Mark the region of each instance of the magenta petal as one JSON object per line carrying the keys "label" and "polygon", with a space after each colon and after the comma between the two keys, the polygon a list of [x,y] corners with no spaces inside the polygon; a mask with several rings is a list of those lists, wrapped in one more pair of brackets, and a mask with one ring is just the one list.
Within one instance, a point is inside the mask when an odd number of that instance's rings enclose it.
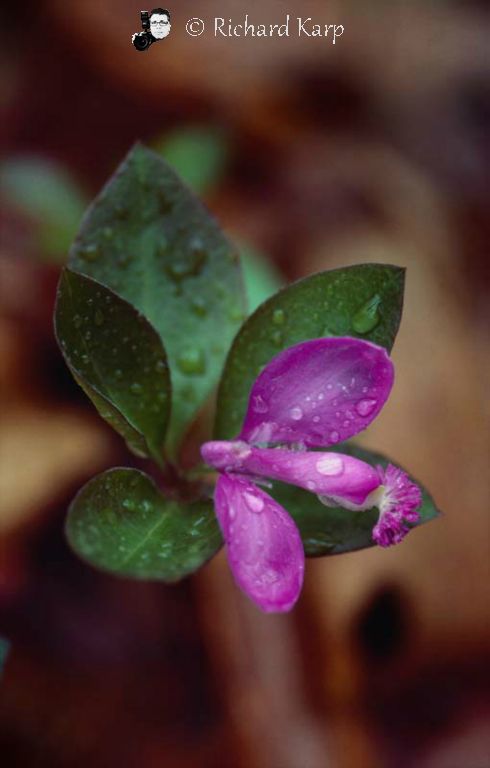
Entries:
{"label": "magenta petal", "polygon": [[215,494],[216,513],[226,544],[229,563],[237,585],[265,612],[281,612],[290,610],[298,598],[302,587],[304,570],[304,550],[297,527],[286,511],[273,499],[251,481],[224,474],[218,478]]}
{"label": "magenta petal", "polygon": [[239,465],[235,462],[234,471],[246,472],[255,476],[261,476],[278,480],[304,488],[317,495],[331,497],[340,503],[344,502],[355,505],[363,505],[369,495],[381,485],[379,471],[359,459],[347,455],[331,452],[318,452],[308,451],[300,452],[283,449],[265,449],[251,448],[248,454],[243,454]]}
{"label": "magenta petal", "polygon": [[252,443],[303,443],[309,446],[326,446],[348,439],[366,428],[382,408],[391,390],[394,377],[393,365],[384,349],[372,343],[348,337],[314,339],[298,344],[285,350],[272,359],[256,380],[252,388],[240,439]]}

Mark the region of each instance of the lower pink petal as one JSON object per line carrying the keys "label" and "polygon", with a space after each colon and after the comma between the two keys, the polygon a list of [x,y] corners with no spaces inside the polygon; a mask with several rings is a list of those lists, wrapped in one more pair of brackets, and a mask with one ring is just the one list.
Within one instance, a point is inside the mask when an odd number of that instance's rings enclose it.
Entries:
{"label": "lower pink petal", "polygon": [[215,496],[216,514],[225,540],[230,567],[237,584],[258,607],[267,612],[282,612],[290,610],[298,599],[302,587],[304,571],[304,550],[298,529],[286,510],[265,492],[247,479],[222,473],[217,482]]}

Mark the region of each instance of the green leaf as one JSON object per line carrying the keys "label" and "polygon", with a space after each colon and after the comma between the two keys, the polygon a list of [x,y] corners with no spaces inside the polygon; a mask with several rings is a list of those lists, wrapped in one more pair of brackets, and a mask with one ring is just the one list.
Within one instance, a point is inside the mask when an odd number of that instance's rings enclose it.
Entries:
{"label": "green leaf", "polygon": [[3,671],[9,651],[10,651],[10,645],[9,641],[2,637],[0,637],[0,678],[3,673]]}
{"label": "green leaf", "polygon": [[227,359],[218,394],[215,436],[219,439],[231,439],[239,433],[246,409],[250,390],[255,379],[266,364],[283,349],[309,339],[332,336],[352,336],[362,338],[391,349],[398,329],[402,311],[404,284],[404,269],[395,266],[372,264],[364,264],[325,272],[308,277],[285,288],[260,306],[244,324],[235,339]]}
{"label": "green leaf", "polygon": [[248,311],[251,313],[255,311],[259,305],[280,290],[284,282],[281,278],[277,271],[267,259],[249,246],[242,244],[240,247],[240,256],[247,300]]}
{"label": "green leaf", "polygon": [[151,479],[143,473],[134,469],[115,468],[95,477],[82,488],[70,506],[66,527],[68,541],[77,554],[95,567],[118,575],[141,579],[154,579],[166,582],[175,582],[197,570],[217,552],[222,544],[221,534],[214,514],[212,502],[207,500],[186,504],[164,497]]}
{"label": "green leaf", "polygon": [[60,279],[55,312],[55,327],[57,339],[67,363],[77,381],[94,403],[100,413],[126,440],[129,446],[139,455],[152,455],[158,463],[162,463],[162,451],[170,410],[170,378],[165,352],[159,336],[146,319],[127,302],[110,290],[94,280],[64,268]]}
{"label": "green leaf", "polygon": [[0,166],[0,183],[6,201],[34,221],[37,226],[43,251],[48,255],[64,259],[68,248],[75,234],[84,210],[86,203],[77,185],[64,169],[51,162],[37,157],[22,156],[7,160]]}
{"label": "green leaf", "polygon": [[73,270],[91,276],[120,295],[142,313],[159,333],[167,351],[171,372],[173,395],[172,411],[167,443],[174,455],[184,431],[218,380],[229,345],[244,315],[244,300],[238,258],[212,217],[159,156],[138,144],[130,153],[88,211],[70,254],[69,264]]}
{"label": "green leaf", "polygon": [[[330,508],[322,504],[315,495],[297,487],[275,482],[270,492],[274,497],[291,515],[298,525],[307,556],[316,557],[344,553],[374,546],[371,536],[372,530],[378,518],[379,513],[377,509],[354,512],[340,507]],[[391,461],[382,455],[352,444],[342,444],[334,447],[336,451],[354,456],[373,466],[380,465],[384,467]],[[429,494],[418,481],[410,478],[422,489],[423,501],[420,510],[421,519],[417,526],[433,520],[440,514]]]}
{"label": "green leaf", "polygon": [[157,143],[155,148],[174,169],[185,182],[197,193],[204,194],[219,182],[224,172],[228,154],[228,150],[224,135],[221,131],[208,127],[196,127],[182,128],[168,135]]}

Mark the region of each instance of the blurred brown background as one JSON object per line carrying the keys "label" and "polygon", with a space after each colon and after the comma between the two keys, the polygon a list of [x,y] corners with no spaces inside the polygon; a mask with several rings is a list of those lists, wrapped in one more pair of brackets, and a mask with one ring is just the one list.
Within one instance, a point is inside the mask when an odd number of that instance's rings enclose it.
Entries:
{"label": "blurred brown background", "polygon": [[[139,29],[139,2],[27,2],[2,10],[2,106],[4,127],[1,280],[0,633],[12,643],[0,689],[0,750],[2,765],[55,768],[327,768],[481,768],[490,764],[488,677],[489,608],[488,281],[490,117],[489,15],[485,2],[309,0],[299,6],[270,0],[255,3],[182,0],[172,8],[172,36],[143,55],[131,49],[130,35]],[[218,138],[219,173],[203,190],[206,202],[232,236],[270,257],[287,280],[332,267],[367,261],[390,262],[408,267],[404,316],[394,352],[397,380],[391,400],[362,442],[395,458],[429,487],[445,516],[411,534],[401,546],[308,562],[305,592],[291,616],[264,617],[234,589],[222,554],[200,574],[175,587],[124,582],[88,569],[69,552],[62,533],[65,510],[74,493],[91,475],[110,466],[135,463],[74,384],[54,343],[51,320],[57,275],[82,210],[137,138],[156,146],[196,128]],[[184,34],[185,21],[192,16],[242,18],[246,11],[255,22],[280,21],[286,12],[345,25],[336,45],[309,39],[215,39],[210,32],[195,40]],[[35,168],[59,175],[67,193],[52,191]]]}

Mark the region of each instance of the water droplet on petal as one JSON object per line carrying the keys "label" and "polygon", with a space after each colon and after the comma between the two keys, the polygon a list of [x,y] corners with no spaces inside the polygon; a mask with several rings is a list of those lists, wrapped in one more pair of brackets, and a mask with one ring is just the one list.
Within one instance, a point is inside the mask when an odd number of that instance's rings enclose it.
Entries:
{"label": "water droplet on petal", "polygon": [[381,303],[381,298],[378,294],[374,294],[357,312],[352,319],[352,327],[355,332],[362,334],[367,333],[375,328],[380,319],[378,311],[379,306]]}
{"label": "water droplet on petal", "polygon": [[331,443],[335,443],[339,441],[340,437],[340,436],[339,432],[335,431],[332,431],[329,436],[329,439]]}
{"label": "water droplet on petal", "polygon": [[319,474],[327,476],[335,476],[340,474],[343,472],[344,464],[342,458],[336,456],[324,455],[316,462],[316,469]]}
{"label": "water droplet on petal", "polygon": [[313,417],[312,421],[315,423],[319,423],[321,419],[320,420],[320,416],[317,415]]}
{"label": "water droplet on petal", "polygon": [[377,403],[377,401],[373,399],[361,399],[356,405],[356,410],[360,416],[366,417],[373,411]]}
{"label": "water droplet on petal", "polygon": [[249,510],[257,514],[259,514],[263,511],[264,507],[264,502],[262,498],[253,494],[248,492],[244,492],[244,498]]}
{"label": "water droplet on petal", "polygon": [[297,407],[293,407],[290,411],[290,416],[292,420],[297,421],[301,420],[303,416],[303,412],[301,408],[296,406]]}
{"label": "water droplet on petal", "polygon": [[261,395],[256,395],[253,399],[253,410],[257,413],[268,413],[269,407]]}
{"label": "water droplet on petal", "polygon": [[311,491],[314,491],[316,488],[317,487],[315,482],[313,481],[307,481],[306,484],[307,489]]}

